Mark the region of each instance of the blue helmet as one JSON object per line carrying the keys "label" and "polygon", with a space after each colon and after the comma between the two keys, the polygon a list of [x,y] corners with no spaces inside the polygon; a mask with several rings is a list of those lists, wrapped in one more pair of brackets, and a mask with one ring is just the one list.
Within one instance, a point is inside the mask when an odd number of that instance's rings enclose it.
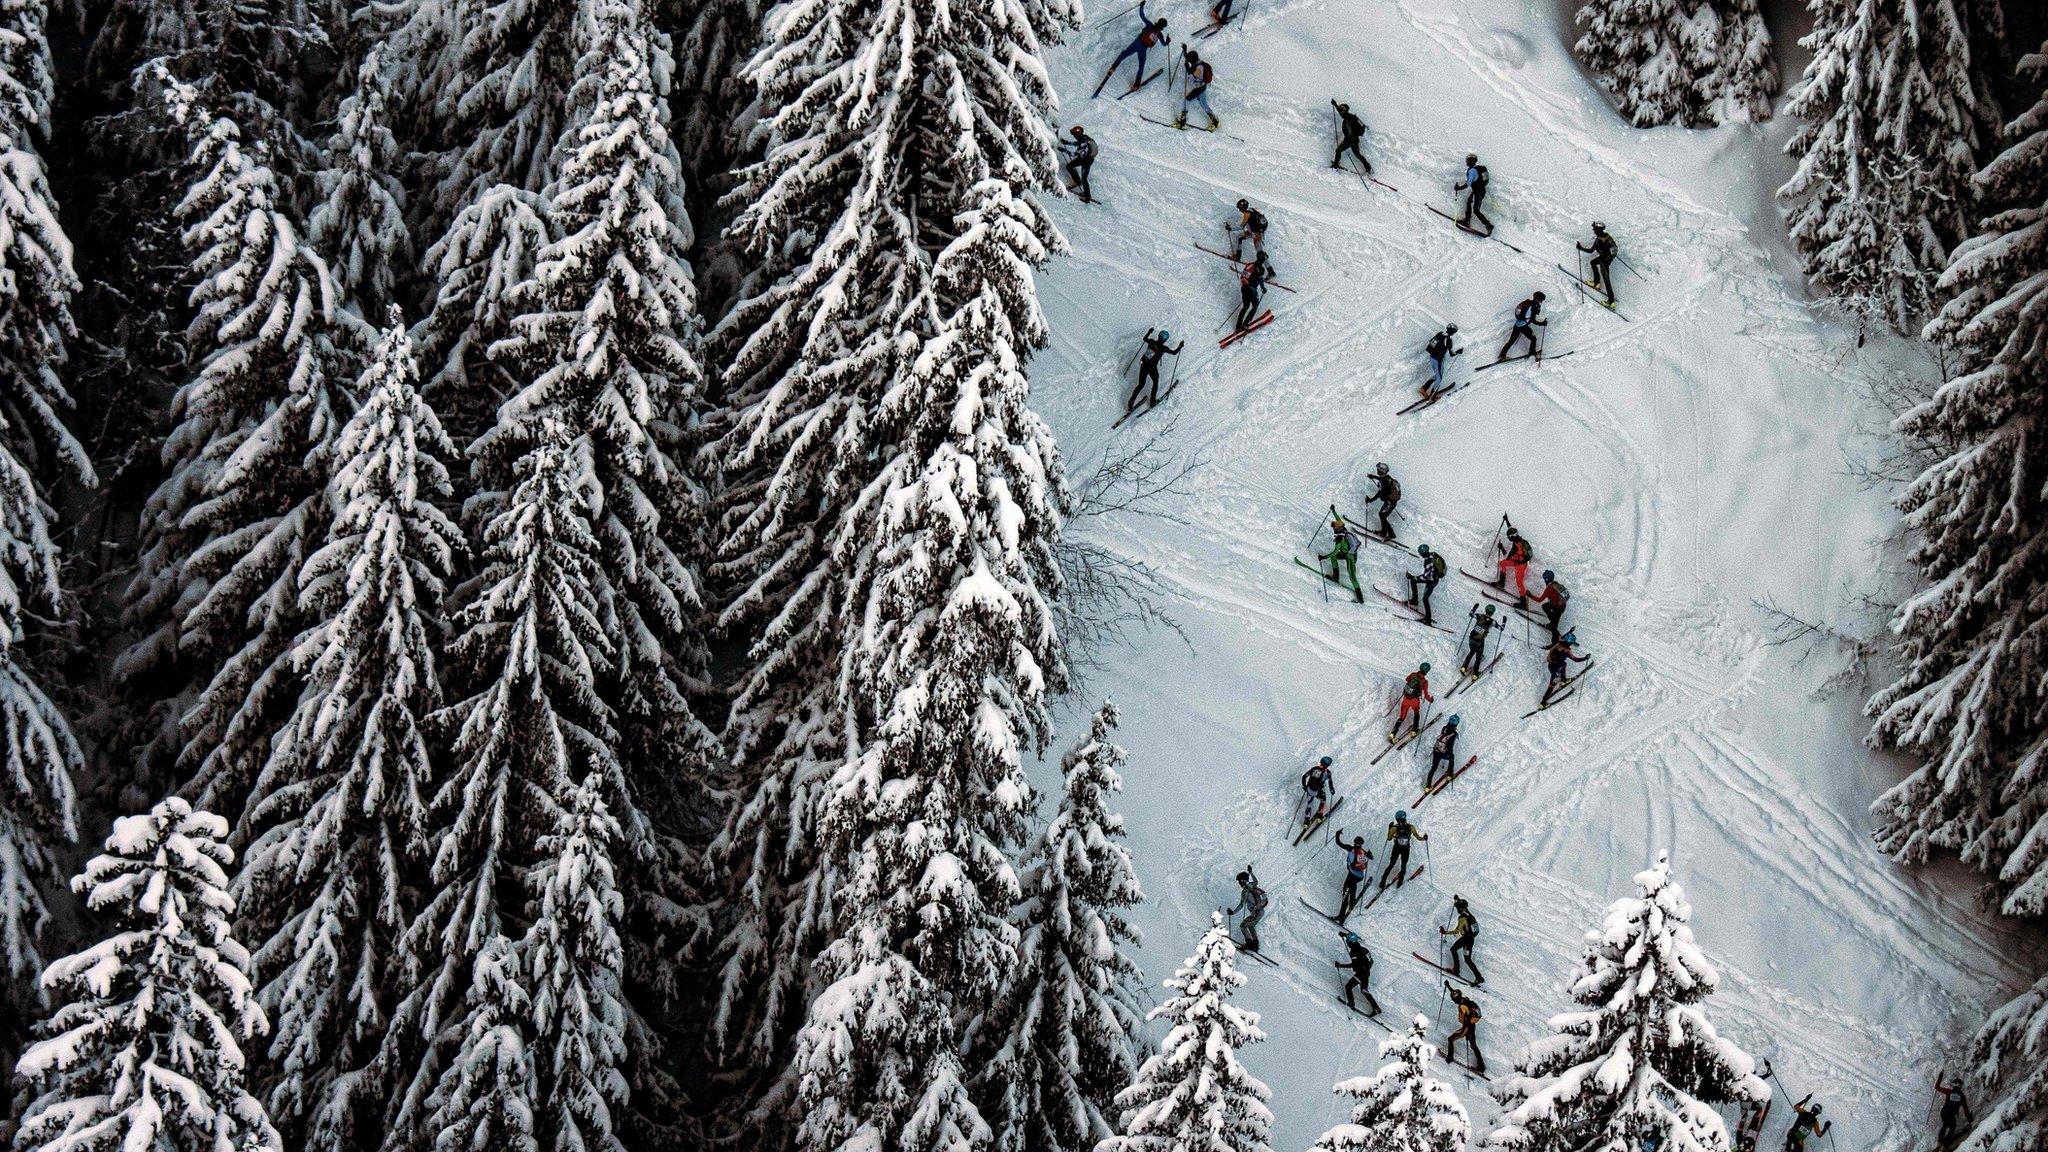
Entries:
{"label": "blue helmet", "polygon": [[1321,757],[1319,762],[1320,766],[1327,768],[1331,766],[1333,762],[1332,757],[1326,755],[1326,756]]}
{"label": "blue helmet", "polygon": [[1555,580],[1555,574],[1553,570],[1546,569],[1542,574],[1543,581],[1550,582]]}
{"label": "blue helmet", "polygon": [[1405,810],[1397,810],[1395,817],[1395,821],[1406,821],[1407,817],[1407,814]]}
{"label": "blue helmet", "polygon": [[1447,718],[1446,727],[1457,727],[1460,722],[1460,717],[1456,713]]}

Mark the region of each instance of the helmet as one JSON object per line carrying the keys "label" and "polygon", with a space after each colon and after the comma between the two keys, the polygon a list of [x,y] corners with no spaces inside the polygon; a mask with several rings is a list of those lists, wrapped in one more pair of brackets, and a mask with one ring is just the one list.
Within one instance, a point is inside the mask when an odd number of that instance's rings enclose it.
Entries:
{"label": "helmet", "polygon": [[1570,629],[1563,633],[1559,640],[1566,645],[1576,645],[1575,633],[1575,629]]}
{"label": "helmet", "polygon": [[1466,906],[1467,902],[1463,896],[1454,894],[1453,899],[1454,906],[1462,907]]}
{"label": "helmet", "polygon": [[1546,299],[1545,293],[1539,290],[1532,294],[1532,298],[1537,301],[1540,302]]}
{"label": "helmet", "polygon": [[1332,757],[1326,755],[1326,756],[1321,757],[1319,762],[1320,766],[1327,768],[1331,766],[1333,762]]}
{"label": "helmet", "polygon": [[1343,939],[1350,943],[1358,942],[1359,938],[1354,931],[1347,929],[1341,929],[1340,933]]}
{"label": "helmet", "polygon": [[1161,342],[1171,342],[1171,335],[1170,331],[1162,328],[1158,334]]}
{"label": "helmet", "polygon": [[1596,221],[1592,225],[1592,229],[1597,233],[1606,231],[1604,224]]}
{"label": "helmet", "polygon": [[1236,201],[1236,207],[1240,210],[1248,210],[1249,207],[1248,200],[1244,198],[1241,198]]}
{"label": "helmet", "polygon": [[1430,547],[1426,544],[1419,544],[1417,548],[1418,555],[1427,556],[1431,554]]}
{"label": "helmet", "polygon": [[1454,714],[1446,719],[1446,726],[1454,728],[1460,725],[1460,715]]}
{"label": "helmet", "polygon": [[1419,671],[1426,673],[1430,670],[1431,666],[1428,661],[1424,661],[1419,664]]}
{"label": "helmet", "polygon": [[1341,112],[1348,112],[1349,108],[1348,103],[1336,103],[1337,109]]}
{"label": "helmet", "polygon": [[1190,47],[1184,50],[1184,59],[1190,62],[1198,62],[1200,58],[1194,48]]}
{"label": "helmet", "polygon": [[1812,1110],[1812,1114],[1817,1116],[1821,1114],[1824,1106],[1819,1103],[1814,1103]]}
{"label": "helmet", "polygon": [[1477,166],[1477,157],[1475,153],[1468,153],[1465,159],[1467,166]]}
{"label": "helmet", "polygon": [[1386,463],[1382,462],[1375,465],[1375,472],[1379,474],[1385,474],[1389,472],[1389,467]]}
{"label": "helmet", "polygon": [[1237,881],[1240,885],[1244,885],[1250,881],[1250,873],[1247,871],[1241,871],[1237,876]]}
{"label": "helmet", "polygon": [[1072,136],[1079,137],[1084,135],[1083,127],[1077,124],[1070,127],[1069,131]]}
{"label": "helmet", "polygon": [[1483,610],[1483,615],[1490,617],[1496,614],[1496,606],[1492,604],[1487,604]]}
{"label": "helmet", "polygon": [[1551,582],[1555,580],[1555,574],[1553,570],[1545,569],[1541,576],[1545,582]]}
{"label": "helmet", "polygon": [[1404,810],[1397,810],[1395,817],[1395,821],[1406,821],[1408,813]]}
{"label": "helmet", "polygon": [[1458,326],[1454,323],[1447,323],[1444,330],[1445,334],[1450,335],[1454,335],[1459,331]]}

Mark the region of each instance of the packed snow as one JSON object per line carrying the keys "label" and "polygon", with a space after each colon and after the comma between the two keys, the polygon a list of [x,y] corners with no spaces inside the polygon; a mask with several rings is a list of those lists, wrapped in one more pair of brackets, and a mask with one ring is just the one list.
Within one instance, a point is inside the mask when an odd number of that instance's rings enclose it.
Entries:
{"label": "packed snow", "polygon": [[[1138,23],[1106,6],[1053,59],[1064,117],[1101,141],[1093,206],[1069,198],[1052,209],[1072,248],[1040,278],[1053,344],[1033,365],[1034,395],[1079,480],[1107,455],[1156,434],[1196,470],[1138,510],[1074,521],[1069,531],[1155,572],[1174,623],[1111,651],[1061,715],[1062,733],[1080,731],[1098,699],[1115,699],[1129,756],[1122,805],[1146,902],[1133,912],[1155,985],[1237,895],[1233,875],[1251,862],[1273,898],[1259,935],[1278,967],[1247,962],[1239,996],[1269,1037],[1242,1059],[1273,1090],[1274,1148],[1304,1148],[1348,1115],[1332,1084],[1372,1072],[1386,1032],[1343,1007],[1338,932],[1300,901],[1334,908],[1343,871],[1336,826],[1378,841],[1398,807],[1428,833],[1422,878],[1350,920],[1378,957],[1373,986],[1391,1024],[1428,1013],[1439,1044],[1451,1025],[1438,974],[1409,955],[1432,955],[1458,892],[1481,919],[1482,1043],[1496,1080],[1571,1000],[1585,933],[1663,850],[1690,898],[1698,944],[1721,977],[1708,1009],[1724,1037],[1776,1068],[1779,1099],[1762,1139],[1775,1148],[1801,1094],[1826,1102],[1836,1148],[1900,1149],[1928,1141],[1935,1071],[1959,1065],[1940,1038],[1963,1036],[2039,968],[2009,924],[1980,915],[1961,869],[1906,872],[1872,847],[1868,805],[1905,767],[1863,747],[1862,682],[1835,683],[1848,655],[1829,640],[1774,647],[1761,602],[1864,636],[1882,624],[1859,599],[1896,593],[1889,492],[1864,479],[1888,417],[1870,387],[1921,353],[1897,341],[1860,342],[1807,296],[1772,193],[1788,176],[1788,120],[1702,131],[1630,128],[1571,56],[1570,7],[1503,0],[1407,0],[1375,5],[1255,0],[1244,20],[1194,45],[1215,64],[1220,134],[1166,128],[1178,107],[1167,76],[1123,100],[1088,95]],[[1541,632],[1513,619],[1506,661],[1451,704],[1478,764],[1417,808],[1427,740],[1368,766],[1383,747],[1400,675],[1431,659],[1438,696],[1455,681],[1461,640],[1410,621],[1367,587],[1364,605],[1294,564],[1328,547],[1328,505],[1366,521],[1365,478],[1384,460],[1406,488],[1396,530],[1483,574],[1504,512],[1572,589],[1577,634],[1597,663],[1569,701],[1524,720],[1542,689]],[[1549,363],[1501,366],[1423,412],[1396,417],[1425,375],[1421,344],[1446,321],[1462,328],[1461,381],[1506,339],[1506,313],[1534,288],[1549,294]],[[1241,195],[1271,218],[1275,324],[1220,352],[1217,328],[1238,299],[1233,267],[1212,254]],[[1131,382],[1116,376],[1149,325],[1188,340],[1177,388],[1157,410],[1111,431]],[[1621,240],[1620,318],[1593,304],[1564,272],[1597,218]],[[1459,232],[1423,205],[1456,212],[1451,186],[1470,150],[1492,169],[1487,209],[1506,245]],[[1344,805],[1312,841],[1291,848],[1303,768],[1331,754]],[[1335,98],[1365,117],[1378,186],[1328,167]],[[1397,593],[1413,558],[1367,542],[1360,577]],[[1437,620],[1458,629],[1479,585],[1454,573],[1436,592]],[[1500,1110],[1469,1076],[1445,1067],[1483,1134]],[[1165,6],[1177,52],[1204,12]],[[1801,61],[1776,27],[1788,80]],[[1034,780],[1057,794],[1056,758]]]}

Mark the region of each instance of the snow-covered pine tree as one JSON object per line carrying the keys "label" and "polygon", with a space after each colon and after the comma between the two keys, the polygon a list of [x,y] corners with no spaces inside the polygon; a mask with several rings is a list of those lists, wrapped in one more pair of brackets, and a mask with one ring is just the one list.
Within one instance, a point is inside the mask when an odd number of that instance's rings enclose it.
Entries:
{"label": "snow-covered pine tree", "polygon": [[425,266],[437,292],[419,336],[429,376],[426,392],[459,444],[468,444],[494,424],[499,397],[515,388],[504,366],[490,362],[488,348],[508,333],[517,308],[512,293],[529,280],[548,241],[545,203],[539,195],[499,183],[462,210],[427,254]]}
{"label": "snow-covered pine tree", "polygon": [[[1897,501],[1918,539],[1911,555],[1927,586],[1901,604],[1893,624],[1902,673],[1869,702],[1874,742],[1918,756],[1922,766],[1876,801],[1878,843],[1901,861],[1920,862],[1937,850],[1950,851],[1993,880],[2008,915],[2034,917],[2048,911],[2048,787],[2038,768],[2048,750],[2048,694],[2035,672],[2048,664],[2038,605],[2048,588],[2048,508],[2035,478],[2048,470],[2048,220],[2048,94],[2044,94],[2009,126],[2009,145],[1978,177],[1978,195],[1995,210],[1979,235],[1959,247],[1941,285],[1952,298],[1926,330],[1957,357],[1953,378],[1897,422],[1903,432],[1951,447],[1947,455],[1916,477]],[[2048,80],[2048,45],[2021,61],[2037,95]]]}
{"label": "snow-covered pine tree", "polygon": [[432,1091],[424,1103],[429,1114],[422,1128],[427,1147],[502,1152],[540,1152],[534,1126],[538,1095],[534,1057],[524,1039],[522,1025],[530,1016],[530,1000],[521,984],[515,947],[506,937],[494,935],[483,940],[470,967],[462,1019],[461,1056],[438,1084],[426,1085]]}
{"label": "snow-covered pine tree", "polygon": [[1555,1015],[1548,1023],[1555,1034],[1532,1043],[1517,1061],[1517,1073],[1495,1092],[1508,1110],[1485,1144],[1505,1152],[1631,1152],[1642,1134],[1652,1131],[1669,1152],[1728,1152],[1731,1138],[1714,1104],[1767,1102],[1771,1088],[1754,1073],[1754,1060],[1737,1045],[1716,1033],[1701,1005],[1718,984],[1718,974],[1695,945],[1689,925],[1691,909],[1680,886],[1671,880],[1668,853],[1660,853],[1655,865],[1634,877],[1641,894],[1613,902],[1600,928],[1588,933],[1585,969],[1571,989],[1584,1010]]}
{"label": "snow-covered pine tree", "polygon": [[[788,1023],[810,989],[848,981],[818,999],[804,1051],[824,1052],[848,994],[903,996],[911,987],[860,982],[929,979],[963,1005],[986,1003],[1014,963],[1002,914],[1016,894],[1002,855],[1019,839],[1028,792],[1017,765],[1023,743],[1044,739],[1043,693],[1063,675],[1045,598],[1058,584],[1050,552],[1065,491],[1059,456],[1028,405],[1023,362],[1045,335],[1030,271],[1060,240],[1029,194],[1053,186],[1055,163],[1041,45],[1078,17],[1066,0],[995,3],[881,5],[834,0],[778,8],[746,76],[758,92],[750,143],[764,159],[741,172],[727,203],[739,210],[733,233],[761,270],[715,336],[733,416],[718,450],[731,486],[719,527],[725,627],[758,636],[728,726],[745,796],[715,847],[734,886],[717,1033],[767,1076],[786,1076]],[[889,1141],[897,1123],[859,1101],[836,1100],[825,1112]],[[860,1091],[874,1076],[849,1067],[800,1070],[829,1091]],[[900,1107],[937,1090],[948,1068],[907,1066]],[[848,1053],[858,1061],[921,1060],[884,1045]],[[928,834],[913,843],[902,830],[915,797]],[[842,937],[816,972],[811,962],[827,936]],[[950,875],[950,886],[920,888],[919,875]],[[812,1123],[806,1141],[837,1130]]]}
{"label": "snow-covered pine tree", "polygon": [[463,540],[436,502],[451,494],[446,465],[454,450],[418,391],[414,348],[394,316],[358,386],[362,402],[337,440],[328,500],[334,518],[325,544],[306,561],[297,581],[308,626],[290,655],[308,681],[248,801],[250,844],[235,885],[244,920],[268,935],[255,951],[263,1001],[276,1024],[266,1094],[271,1114],[295,1150],[345,1152],[376,1126],[398,1069],[375,1065],[391,1003],[391,976],[398,968],[396,940],[416,911],[415,885],[427,861],[427,798],[434,782],[426,718],[442,704],[435,656],[442,639],[441,600]]}
{"label": "snow-covered pine tree", "polygon": [[83,951],[50,963],[42,983],[68,1000],[48,1020],[45,1037],[21,1057],[16,1069],[35,1093],[14,1143],[21,1152],[126,1152],[137,1149],[189,1152],[281,1152],[283,1144],[258,1101],[246,1090],[243,1044],[261,1037],[267,1026],[248,979],[248,955],[233,937],[230,921],[235,912],[226,870],[233,862],[225,820],[171,797],[146,814],[118,819],[101,855],[92,859],[72,884],[89,909],[113,922],[114,932]]}
{"label": "snow-covered pine tree", "polygon": [[386,122],[385,93],[389,82],[387,57],[381,45],[371,45],[358,67],[353,90],[341,102],[333,133],[326,142],[324,164],[316,179],[318,199],[307,220],[311,246],[329,260],[342,300],[363,318],[372,322],[396,301],[401,271],[412,266],[413,250],[405,216],[405,193],[394,171],[403,156]]}
{"label": "snow-covered pine tree", "polygon": [[1859,316],[1907,330],[1938,303],[1936,284],[1952,247],[1969,235],[1976,215],[1972,178],[1997,137],[1998,111],[1990,80],[2002,30],[1995,0],[1809,0],[1815,27],[1801,42],[1814,55],[1791,94],[1787,111],[1806,121],[1786,146],[1798,169],[1777,194],[1789,202],[1788,225],[1812,280]]}
{"label": "snow-covered pine tree", "polygon": [[1374,1075],[1343,1080],[1335,1086],[1336,1093],[1356,1098],[1350,1121],[1327,1130],[1313,1148],[1313,1152],[1464,1152],[1470,1135],[1470,1117],[1450,1085],[1429,1075],[1429,1063],[1436,1054],[1435,1043],[1427,1036],[1428,1018],[1418,1014],[1405,1034],[1398,1034],[1381,1043],[1379,1053],[1386,1062]]}
{"label": "snow-covered pine tree", "polygon": [[1118,769],[1127,755],[1111,738],[1119,716],[1113,703],[1105,702],[1095,715],[1089,736],[1067,754],[1063,767],[1065,787],[1061,805],[1027,857],[1016,918],[1021,936],[1017,971],[984,1021],[985,1036],[969,1047],[987,1050],[976,1083],[999,1152],[1089,1152],[1113,1131],[1108,1120],[1116,1094],[1129,1085],[1136,1065],[1140,1019],[1137,994],[1138,968],[1123,951],[1140,939],[1124,915],[1143,898],[1123,836],[1123,820],[1108,805],[1123,786]]}
{"label": "snow-covered pine tree", "polygon": [[557,420],[544,423],[544,438],[516,463],[518,483],[507,496],[472,499],[482,568],[459,594],[461,632],[448,665],[467,670],[476,691],[445,711],[445,722],[456,732],[452,766],[435,791],[431,897],[401,938],[402,993],[385,1046],[408,1076],[383,1145],[394,1152],[432,1148],[446,1109],[432,1101],[444,1076],[469,1077],[471,1066],[503,1061],[505,1040],[496,1028],[479,1026],[469,1016],[487,1006],[507,1019],[521,1019],[497,993],[480,994],[472,983],[480,950],[494,937],[514,935],[525,910],[506,901],[528,884],[542,838],[556,831],[554,810],[578,780],[595,772],[612,799],[625,795],[611,714],[596,689],[612,666],[613,637],[619,634],[591,523],[598,497],[586,446]]}
{"label": "snow-covered pine tree", "polygon": [[[542,420],[558,420],[588,441],[600,515],[595,526],[620,623],[612,671],[602,686],[634,754],[622,758],[646,774],[633,796],[701,817],[702,764],[716,740],[692,712],[681,685],[705,660],[691,624],[702,608],[696,573],[685,559],[700,550],[703,492],[679,464],[674,450],[703,388],[693,351],[695,298],[685,254],[690,242],[681,197],[680,165],[666,132],[665,50],[647,28],[638,0],[585,0],[576,21],[575,103],[583,109],[581,126],[563,140],[560,183],[548,193],[548,244],[531,279],[514,290],[512,332],[489,352],[524,384],[503,405],[501,419],[471,447],[487,485],[532,444]],[[638,805],[615,812],[635,845],[647,840],[647,822]]]}
{"label": "snow-covered pine tree", "polygon": [[1233,966],[1237,951],[1222,913],[1217,912],[1195,951],[1163,985],[1175,993],[1151,1011],[1150,1017],[1165,1019],[1172,1025],[1157,1054],[1148,1058],[1133,1083],[1118,1096],[1121,1133],[1098,1144],[1099,1152],[1266,1152],[1273,1117],[1267,1106],[1271,1091],[1238,1062],[1237,1051],[1265,1038],[1256,1013],[1232,1005],[1228,999],[1246,980]]}
{"label": "snow-covered pine tree", "polygon": [[[70,302],[78,288],[69,242],[57,218],[36,144],[46,135],[51,79],[42,0],[0,2],[0,734],[0,952],[0,1006],[27,1007],[34,995],[24,996],[43,964],[37,941],[49,914],[41,891],[53,878],[55,845],[77,839],[74,776],[82,755],[65,719],[24,658],[33,643],[32,611],[61,615],[60,564],[47,483],[36,478],[48,461],[56,478],[89,485],[96,481],[92,463],[64,422],[71,403],[60,374],[74,329]],[[16,1029],[0,1025],[0,1044],[11,1038]]]}
{"label": "snow-covered pine tree", "polygon": [[1975,1125],[1957,1146],[1958,1152],[1982,1152],[2025,1147],[2048,1123],[2048,976],[1991,1014],[1973,1043],[1971,1076],[1978,1086],[1998,1092],[1993,1105],[1977,1114]]}
{"label": "snow-covered pine tree", "polygon": [[540,1089],[536,1128],[541,1147],[556,1152],[625,1152],[617,1124],[625,1117],[628,1009],[623,992],[624,954],[616,926],[625,912],[613,859],[622,831],[607,809],[601,780],[593,773],[576,786],[556,816],[556,831],[539,843],[542,858],[531,875],[535,896],[531,927],[522,945],[532,996],[531,1014]]}
{"label": "snow-covered pine tree", "polygon": [[1623,113],[1637,126],[1674,124],[1702,128],[1730,121],[1757,121],[1769,118],[1769,100],[1776,87],[1768,34],[1755,0],[1594,0],[1577,10],[1576,21],[1583,31],[1575,49]]}
{"label": "snow-covered pine tree", "polygon": [[200,366],[172,399],[173,428],[161,447],[167,475],[143,510],[140,568],[129,592],[128,619],[141,635],[118,662],[117,675],[134,692],[148,692],[165,705],[161,746],[182,747],[178,762],[194,774],[193,795],[237,813],[297,692],[287,653],[300,628],[298,571],[325,535],[325,479],[346,407],[330,375],[337,369],[336,337],[356,335],[336,311],[330,273],[279,206],[278,179],[243,148],[238,126],[202,105],[196,88],[159,72],[171,116],[190,136],[195,179],[178,210],[195,270],[194,317],[186,338]]}
{"label": "snow-covered pine tree", "polygon": [[676,10],[674,23],[660,19],[664,26],[674,28],[675,86],[679,106],[673,135],[696,188],[725,175],[731,168],[740,137],[738,122],[749,97],[740,73],[759,42],[765,5],[761,0],[696,0],[667,6]]}

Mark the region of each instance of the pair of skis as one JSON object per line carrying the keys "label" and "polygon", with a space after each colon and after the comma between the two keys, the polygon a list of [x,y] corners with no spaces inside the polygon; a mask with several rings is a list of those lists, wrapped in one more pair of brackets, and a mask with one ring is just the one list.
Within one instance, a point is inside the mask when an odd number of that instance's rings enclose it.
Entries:
{"label": "pair of skis", "polygon": [[1402,618],[1455,636],[1453,629],[1428,619],[1424,619],[1410,599],[1401,597],[1387,591],[1374,584],[1373,591],[1396,604],[1408,608],[1409,612],[1399,613]]}
{"label": "pair of skis", "polygon": [[1505,246],[1518,254],[1527,255],[1522,249],[1488,231],[1481,231],[1472,227],[1431,204],[1424,203],[1426,208],[1450,222],[1461,231],[1480,238],[1490,239]]}
{"label": "pair of skis", "polygon": [[1476,674],[1461,671],[1460,681],[1445,693],[1443,698],[1447,700],[1485,676],[1500,662],[1504,655],[1504,650],[1497,653],[1482,666]]}
{"label": "pair of skis", "polygon": [[1503,583],[1488,579],[1460,567],[1460,574],[1480,585],[1482,596],[1495,603],[1509,608],[1531,622],[1548,627],[1548,621],[1530,609],[1525,602],[1506,596]]}
{"label": "pair of skis", "polygon": [[1441,388],[1430,389],[1425,384],[1425,391],[1422,397],[1397,410],[1396,415],[1406,415],[1431,407],[1449,395],[1469,385],[1472,382],[1468,379],[1447,385]]}
{"label": "pair of skis", "polygon": [[[1163,67],[1144,77],[1134,84],[1125,92],[1118,95],[1116,99],[1121,100],[1142,89],[1158,78],[1165,71]],[[1115,70],[1114,64],[1111,71],[1107,73],[1091,95],[1091,99],[1099,97],[1110,79],[1114,74]]]}
{"label": "pair of skis", "polygon": [[1376,765],[1388,755],[1411,744],[1436,726],[1443,719],[1443,714],[1439,713],[1426,723],[1412,728],[1407,735],[1396,738],[1390,734],[1389,745],[1369,761],[1369,766]]}
{"label": "pair of skis", "polygon": [[1417,809],[1428,798],[1444,791],[1450,783],[1470,769],[1476,763],[1477,757],[1476,752],[1463,764],[1433,784],[1428,785],[1410,806],[1410,810]]}
{"label": "pair of skis", "polygon": [[1589,658],[1586,667],[1578,674],[1567,678],[1560,682],[1558,689],[1547,693],[1537,707],[1522,715],[1520,719],[1528,719],[1564,701],[1574,694],[1579,683],[1590,672],[1595,661]]}
{"label": "pair of skis", "polygon": [[1515,356],[1501,358],[1476,367],[1474,371],[1484,371],[1492,368],[1525,360],[1534,359],[1549,361],[1565,358],[1576,353],[1576,349],[1552,354],[1538,353],[1526,353]]}
{"label": "pair of skis", "polygon": [[1295,556],[1294,562],[1299,565],[1316,573],[1327,581],[1353,593],[1358,602],[1363,602],[1362,590],[1353,584],[1348,584],[1341,578],[1323,570],[1319,566],[1311,564]]}
{"label": "pair of skis", "polygon": [[1178,371],[1176,367],[1176,377],[1165,390],[1161,392],[1157,400],[1143,403],[1128,410],[1110,425],[1112,430],[1119,428],[1132,419],[1147,413],[1166,401],[1177,387],[1177,377]]}
{"label": "pair of skis", "polygon": [[1370,910],[1385,893],[1394,888],[1405,886],[1406,883],[1416,881],[1422,874],[1427,865],[1419,865],[1405,877],[1392,883],[1383,884],[1377,887],[1375,891],[1356,911],[1361,912]]}
{"label": "pair of skis", "polygon": [[1619,311],[1615,302],[1596,293],[1592,285],[1559,263],[1556,265],[1561,272],[1571,279],[1573,283],[1595,303],[1601,306],[1625,322],[1632,322],[1629,317]]}
{"label": "pair of skis", "polygon": [[1275,317],[1271,310],[1267,309],[1244,326],[1221,338],[1218,343],[1219,349],[1227,348],[1252,333],[1272,323]]}
{"label": "pair of skis", "polygon": [[[1360,535],[1387,546],[1395,548],[1413,556],[1413,550],[1396,539],[1369,528],[1361,522],[1355,521],[1343,514],[1336,512],[1336,516]],[[1331,511],[1335,513],[1334,506]]]}
{"label": "pair of skis", "polygon": [[[1239,267],[1245,266],[1248,262],[1233,254],[1210,248],[1196,240],[1192,245],[1200,251],[1219,257]],[[1294,288],[1281,283],[1276,280],[1267,280],[1266,286],[1293,294],[1298,291]]]}
{"label": "pair of skis", "polygon": [[1424,964],[1448,975],[1463,984],[1476,990],[1485,991],[1484,985],[1472,981],[1461,973],[1427,958],[1418,952],[1410,952],[1414,958]]}
{"label": "pair of skis", "polygon": [[1301,831],[1293,840],[1293,845],[1298,846],[1323,827],[1336,810],[1341,807],[1344,797],[1340,796],[1321,815],[1309,821],[1305,821]]}

